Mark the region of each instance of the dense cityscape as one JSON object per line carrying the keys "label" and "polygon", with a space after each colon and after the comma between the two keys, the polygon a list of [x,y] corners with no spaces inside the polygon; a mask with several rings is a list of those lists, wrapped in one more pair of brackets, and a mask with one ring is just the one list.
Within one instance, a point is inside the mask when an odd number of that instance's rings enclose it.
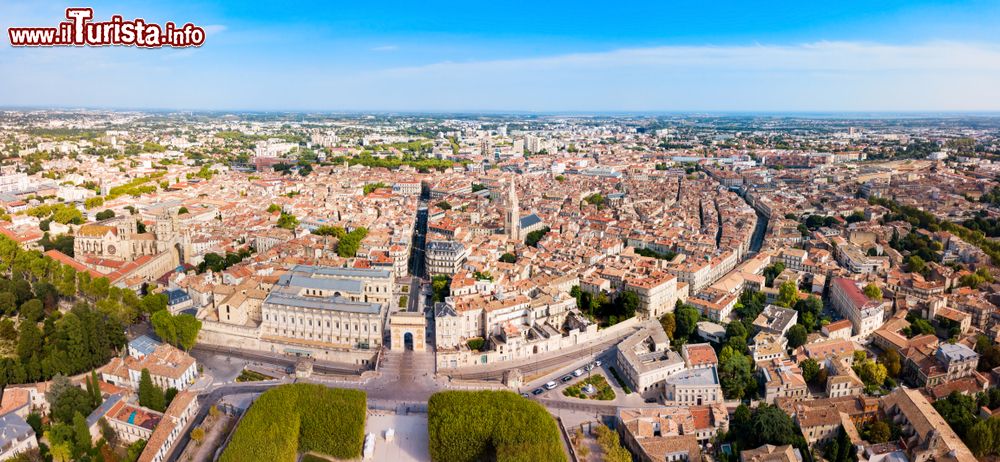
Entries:
{"label": "dense cityscape", "polygon": [[991,116],[939,115],[458,114],[186,112],[18,109],[0,112],[0,386],[0,460],[186,461],[307,460],[810,462],[899,462],[996,460],[1000,446],[1000,119]]}

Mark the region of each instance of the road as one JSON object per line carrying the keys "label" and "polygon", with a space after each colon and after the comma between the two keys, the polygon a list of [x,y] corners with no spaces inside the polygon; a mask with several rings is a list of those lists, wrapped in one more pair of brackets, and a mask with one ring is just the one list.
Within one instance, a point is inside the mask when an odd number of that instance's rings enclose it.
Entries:
{"label": "road", "polygon": [[518,368],[525,377],[541,371],[545,371],[576,360],[593,357],[600,354],[621,342],[621,340],[635,332],[635,329],[628,329],[617,335],[594,345],[566,353],[534,360],[518,362],[502,363],[500,368],[488,371],[461,369],[439,371],[441,375],[446,375],[454,379],[471,380],[500,380],[506,371]]}
{"label": "road", "polygon": [[[192,349],[192,354],[202,353],[217,354],[223,354],[229,357],[247,361],[274,364],[294,368],[298,358],[278,353],[272,353],[211,345],[199,344]],[[337,363],[328,361],[316,360],[312,369],[316,372],[328,374],[343,374],[356,375],[368,369],[364,366],[344,363]]]}

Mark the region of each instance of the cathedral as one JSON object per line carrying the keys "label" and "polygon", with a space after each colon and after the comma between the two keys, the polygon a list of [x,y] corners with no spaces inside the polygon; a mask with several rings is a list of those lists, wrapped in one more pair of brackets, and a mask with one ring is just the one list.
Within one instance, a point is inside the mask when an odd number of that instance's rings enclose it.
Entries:
{"label": "cathedral", "polygon": [[151,232],[139,233],[136,219],[132,216],[118,217],[82,226],[77,230],[74,242],[74,252],[77,257],[84,256],[126,262],[130,262],[147,255],[154,255],[176,250],[180,235],[176,211],[165,211],[156,217],[155,224]]}

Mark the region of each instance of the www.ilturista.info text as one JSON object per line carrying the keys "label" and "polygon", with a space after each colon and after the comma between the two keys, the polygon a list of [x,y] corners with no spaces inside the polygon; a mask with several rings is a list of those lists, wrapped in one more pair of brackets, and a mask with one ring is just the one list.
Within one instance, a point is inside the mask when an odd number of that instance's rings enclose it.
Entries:
{"label": "www.ilturista.info text", "polygon": [[178,27],[172,22],[167,22],[162,26],[145,22],[141,17],[130,21],[123,20],[121,16],[115,15],[107,22],[91,22],[94,11],[90,8],[66,8],[66,21],[61,22],[55,27],[12,27],[8,29],[11,46],[104,46],[111,45],[144,47],[145,48],[201,46],[205,40],[205,30],[190,23]]}

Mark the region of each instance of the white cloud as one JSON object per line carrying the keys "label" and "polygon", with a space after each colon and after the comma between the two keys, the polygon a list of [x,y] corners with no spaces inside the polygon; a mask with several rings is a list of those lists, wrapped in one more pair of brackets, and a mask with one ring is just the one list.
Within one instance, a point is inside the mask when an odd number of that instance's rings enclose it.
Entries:
{"label": "white cloud", "polygon": [[382,46],[378,46],[371,49],[372,51],[381,52],[385,52],[396,51],[400,48],[399,47],[395,45],[386,45]]}
{"label": "white cloud", "polygon": [[206,35],[215,35],[223,32],[227,30],[227,26],[218,24],[214,24],[212,25],[201,26],[206,33]]}

